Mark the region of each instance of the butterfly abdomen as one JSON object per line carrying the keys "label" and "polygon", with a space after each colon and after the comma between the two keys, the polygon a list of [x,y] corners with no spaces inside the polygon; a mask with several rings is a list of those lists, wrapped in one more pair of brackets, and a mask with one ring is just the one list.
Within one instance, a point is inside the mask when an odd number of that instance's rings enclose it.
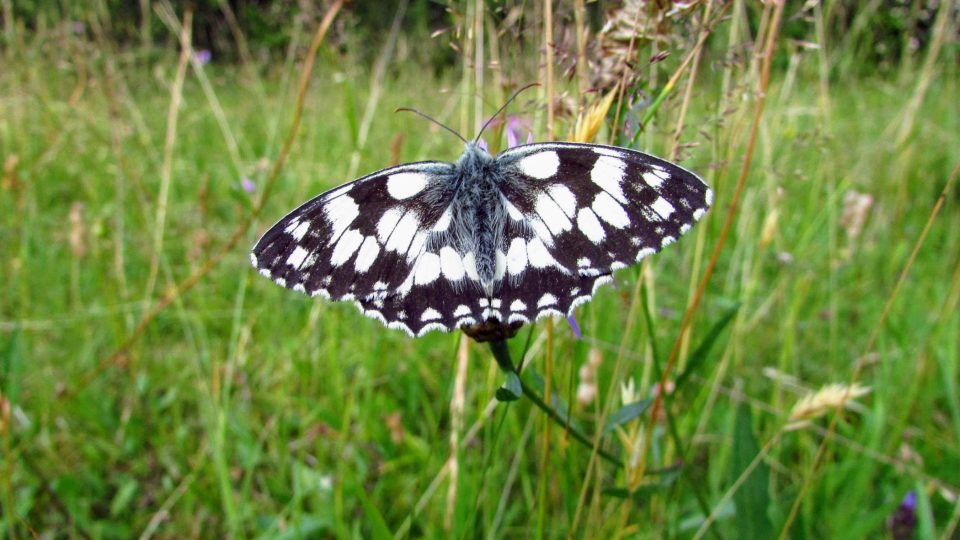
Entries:
{"label": "butterfly abdomen", "polygon": [[502,169],[490,155],[475,144],[468,143],[464,152],[456,164],[457,190],[452,203],[460,222],[458,243],[464,247],[465,251],[473,253],[478,281],[486,296],[493,296],[497,282],[502,276],[503,272],[498,270],[498,258],[503,259],[501,248],[504,231],[504,222],[505,210],[503,206],[500,188],[503,178]]}

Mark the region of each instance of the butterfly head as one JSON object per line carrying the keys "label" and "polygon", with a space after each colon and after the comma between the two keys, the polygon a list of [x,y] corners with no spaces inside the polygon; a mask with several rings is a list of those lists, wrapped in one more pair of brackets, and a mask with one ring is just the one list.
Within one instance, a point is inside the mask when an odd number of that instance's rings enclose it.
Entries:
{"label": "butterfly head", "polygon": [[461,170],[472,171],[479,171],[488,167],[493,162],[493,158],[486,149],[476,142],[466,142],[464,151],[458,160],[457,165]]}

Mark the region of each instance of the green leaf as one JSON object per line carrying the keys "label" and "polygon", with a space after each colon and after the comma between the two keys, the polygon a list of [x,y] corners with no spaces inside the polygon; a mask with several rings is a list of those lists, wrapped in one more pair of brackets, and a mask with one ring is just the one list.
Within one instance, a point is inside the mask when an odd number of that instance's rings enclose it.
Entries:
{"label": "green leaf", "polygon": [[507,372],[504,385],[497,389],[495,396],[498,401],[505,402],[516,401],[522,396],[522,388],[521,383],[517,374],[513,372]]}
{"label": "green leaf", "polygon": [[704,362],[707,357],[709,352],[719,337],[722,332],[732,321],[742,304],[743,303],[737,302],[713,325],[705,337],[687,360],[686,368],[677,378],[675,382],[675,389],[679,390],[683,384]]}
{"label": "green leaf", "polygon": [[[738,537],[748,540],[774,538],[774,532],[768,513],[770,503],[769,490],[769,470],[765,463],[760,461],[734,494],[733,499],[735,505]],[[760,451],[760,447],[753,431],[751,409],[745,404],[741,403],[736,411],[730,481],[735,483],[756,458]]]}
{"label": "green leaf", "polygon": [[349,481],[363,509],[365,517],[365,521],[372,531],[372,538],[379,540],[393,540],[393,535],[389,528],[383,515],[372,501],[361,483],[354,478],[352,472],[346,471],[349,476]]}
{"label": "green leaf", "polygon": [[654,401],[651,399],[646,399],[627,404],[612,414],[604,429],[604,433],[610,433],[617,427],[633,420],[643,414],[650,406]]}
{"label": "green leaf", "polygon": [[278,531],[270,531],[276,536],[270,536],[275,540],[297,540],[305,538],[311,538],[324,537],[323,533],[330,534],[332,527],[331,520],[326,517],[320,517],[308,515],[285,525],[282,533]]}
{"label": "green leaf", "polygon": [[659,476],[658,482],[643,485],[632,492],[627,487],[609,487],[602,489],[601,494],[623,499],[631,499],[637,502],[645,502],[647,496],[658,491],[664,490],[672,485],[679,477],[683,467],[679,464],[655,471],[649,471],[647,476]]}
{"label": "green leaf", "polygon": [[20,338],[21,331],[19,327],[16,327],[9,338],[6,345],[0,353],[0,394],[4,394],[11,404],[18,402],[19,387],[20,373],[22,365],[21,359]]}
{"label": "green leaf", "polygon": [[118,490],[111,503],[110,508],[110,513],[111,517],[118,517],[127,509],[134,496],[137,493],[138,483],[135,479],[131,478],[125,481]]}
{"label": "green leaf", "polygon": [[[563,421],[579,429],[578,424],[571,418],[569,405],[560,395],[555,392],[551,392],[551,398],[548,404]],[[547,401],[544,396],[545,384],[544,377],[531,367],[524,372],[529,374],[529,378],[533,386],[539,393],[543,397],[545,402]]]}
{"label": "green leaf", "polygon": [[914,491],[917,497],[916,500],[917,533],[916,537],[924,539],[936,538],[937,536],[935,529],[933,512],[930,499],[927,493],[923,482],[917,479]]}

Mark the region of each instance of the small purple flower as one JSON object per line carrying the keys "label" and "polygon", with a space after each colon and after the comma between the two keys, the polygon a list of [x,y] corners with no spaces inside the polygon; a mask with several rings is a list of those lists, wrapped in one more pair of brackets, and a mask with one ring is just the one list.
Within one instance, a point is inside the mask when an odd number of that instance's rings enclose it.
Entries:
{"label": "small purple flower", "polygon": [[917,498],[915,491],[909,491],[904,497],[901,503],[892,515],[887,520],[891,535],[895,540],[899,540],[914,539],[917,522],[916,512]]}
{"label": "small purple flower", "polygon": [[73,33],[78,35],[86,33],[86,27],[84,22],[78,21],[70,21],[70,28]]}
{"label": "small purple flower", "polygon": [[[523,127],[523,123],[519,117],[515,116],[508,117],[506,128],[507,147],[512,148],[519,145],[520,138],[520,134],[524,131]],[[527,140],[526,144],[531,144],[533,141],[533,135],[531,130],[527,130]]]}
{"label": "small purple flower", "polygon": [[511,117],[508,121],[506,130],[507,142],[507,147],[512,148],[518,145],[518,139],[517,135],[516,128],[519,123],[516,117]]}
{"label": "small purple flower", "polygon": [[582,339],[582,334],[578,324],[574,316],[569,314],[567,317],[568,324],[570,325],[572,331],[577,339]]}
{"label": "small purple flower", "polygon": [[210,50],[206,49],[202,49],[194,51],[194,56],[197,61],[200,65],[205,65],[209,63],[212,58],[212,54]]}
{"label": "small purple flower", "polygon": [[256,185],[249,177],[244,177],[241,181],[241,186],[244,191],[251,194],[256,191]]}
{"label": "small purple flower", "polygon": [[649,104],[649,100],[643,93],[638,91],[633,97],[628,100],[627,108],[629,112],[624,117],[623,128],[624,136],[631,140],[641,128],[640,119],[644,110]]}

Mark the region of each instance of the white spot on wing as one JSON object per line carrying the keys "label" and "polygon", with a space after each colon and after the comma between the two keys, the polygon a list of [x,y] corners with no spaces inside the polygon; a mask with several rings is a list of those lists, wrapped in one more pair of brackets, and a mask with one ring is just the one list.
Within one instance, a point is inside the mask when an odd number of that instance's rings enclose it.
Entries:
{"label": "white spot on wing", "polygon": [[545,293],[540,298],[537,303],[537,307],[540,308],[547,306],[557,304],[557,298],[553,294],[549,293]]}
{"label": "white spot on wing", "polygon": [[375,237],[373,236],[367,236],[364,240],[360,248],[355,261],[355,269],[359,272],[366,272],[372,265],[376,259],[380,251],[380,247]]}
{"label": "white spot on wing", "polygon": [[555,184],[548,189],[548,193],[552,198],[568,217],[573,217],[576,211],[577,203],[576,198],[571,190],[567,187],[561,184]]}
{"label": "white spot on wing", "polygon": [[438,232],[442,232],[447,230],[450,224],[451,220],[451,212],[449,206],[443,213],[436,223],[434,224],[432,230]]}
{"label": "white spot on wing", "polygon": [[526,304],[519,299],[516,299],[511,303],[510,308],[511,311],[525,311],[527,307]]}
{"label": "white spot on wing", "polygon": [[327,202],[342,195],[350,191],[354,184],[346,184],[327,193],[325,199]]}
{"label": "white spot on wing", "polygon": [[541,193],[538,198],[536,204],[535,209],[543,222],[553,235],[557,235],[571,228],[572,224],[558,204],[546,193]]}
{"label": "white spot on wing", "polygon": [[385,243],[388,239],[399,221],[403,215],[403,210],[399,208],[392,208],[383,214],[377,224],[377,236],[381,243]]}
{"label": "white spot on wing", "polygon": [[300,222],[295,220],[291,222],[285,230],[287,232],[293,236],[296,241],[300,242],[305,235],[309,228],[309,222]]}
{"label": "white spot on wing", "polygon": [[407,261],[410,262],[419,255],[427,237],[427,232],[423,231],[419,231],[414,236],[407,251]]}
{"label": "white spot on wing", "polygon": [[294,268],[299,268],[300,265],[305,259],[309,253],[308,251],[300,246],[296,246],[287,259],[286,263]]}
{"label": "white spot on wing", "polygon": [[707,206],[712,206],[713,202],[713,197],[714,195],[712,189],[708,188],[705,194],[705,198]]}
{"label": "white spot on wing", "polygon": [[585,207],[578,212],[577,225],[580,231],[594,244],[598,244],[604,240],[605,236],[605,232],[595,213],[589,208]]}
{"label": "white spot on wing", "polygon": [[674,206],[668,201],[662,197],[658,197],[658,198],[651,206],[654,211],[663,219],[667,219],[675,210]]}
{"label": "white spot on wing", "polygon": [[468,252],[463,258],[463,263],[466,273],[467,277],[475,281],[479,281],[478,273],[476,267],[475,256],[473,252]]}
{"label": "white spot on wing", "polygon": [[427,185],[430,176],[423,173],[415,172],[401,172],[390,175],[387,180],[387,189],[390,195],[395,199],[405,199],[413,196],[421,192]]}
{"label": "white spot on wing", "polygon": [[653,172],[645,172],[642,176],[645,182],[651,187],[655,189],[659,189],[663,183],[663,179],[659,176]]}
{"label": "white spot on wing", "polygon": [[615,149],[601,146],[595,144],[592,148],[595,153],[602,156],[621,157],[624,153]]}
{"label": "white spot on wing", "polygon": [[560,162],[557,152],[551,150],[538,152],[527,156],[519,160],[518,165],[523,174],[538,179],[545,179],[554,176],[557,172]]}
{"label": "white spot on wing", "polygon": [[507,260],[505,255],[502,250],[498,249],[495,254],[494,280],[498,280],[502,279],[506,271],[507,265]]}
{"label": "white spot on wing", "polygon": [[356,229],[351,229],[342,234],[331,255],[331,264],[334,266],[339,266],[348,261],[364,240],[364,236]]}
{"label": "white spot on wing", "polygon": [[455,310],[453,314],[457,318],[471,315],[471,309],[466,305],[460,304]]}
{"label": "white spot on wing", "polygon": [[504,205],[509,215],[513,220],[518,221],[522,221],[524,218],[523,214],[505,197],[501,197]]}
{"label": "white spot on wing", "polygon": [[511,243],[506,256],[507,262],[507,270],[512,275],[516,275],[521,273],[527,268],[527,255],[526,242],[521,238],[514,238]]}
{"label": "white spot on wing", "polygon": [[433,253],[425,252],[419,258],[416,265],[416,273],[414,283],[417,285],[423,285],[431,283],[438,278],[441,272],[441,262],[439,256]]}
{"label": "white spot on wing", "polygon": [[702,218],[705,213],[705,209],[698,209],[693,212],[693,218],[698,221]]}
{"label": "white spot on wing", "polygon": [[622,183],[625,173],[626,164],[621,158],[606,156],[601,156],[595,163],[591,171],[591,180],[621,203],[626,204],[627,200],[622,189]]}
{"label": "white spot on wing", "polygon": [[592,208],[596,215],[611,225],[617,228],[623,228],[629,225],[630,221],[629,217],[623,208],[612,196],[605,192],[601,192],[596,195],[592,204]]}
{"label": "white spot on wing", "polygon": [[388,251],[405,252],[417,231],[419,227],[419,221],[414,212],[406,212],[397,224],[385,247]]}
{"label": "white spot on wing", "polygon": [[539,238],[534,238],[529,241],[527,247],[527,254],[530,265],[536,268],[542,268],[554,265],[560,267],[559,265]]}
{"label": "white spot on wing", "polygon": [[332,200],[324,205],[324,212],[331,225],[333,232],[331,239],[339,238],[359,214],[359,207],[350,196],[343,196]]}
{"label": "white spot on wing", "polygon": [[451,281],[457,281],[463,278],[466,272],[463,261],[459,254],[452,247],[446,246],[440,250],[439,256],[441,271],[444,277]]}
{"label": "white spot on wing", "polygon": [[533,217],[527,221],[528,225],[532,228],[537,237],[539,237],[545,244],[552,246],[553,244],[553,236],[545,224],[540,219]]}
{"label": "white spot on wing", "polygon": [[638,262],[646,257],[655,253],[655,250],[651,248],[644,248],[639,251],[636,257],[636,261]]}
{"label": "white spot on wing", "polygon": [[439,312],[432,308],[428,308],[423,311],[421,317],[421,321],[427,321],[439,319],[442,317]]}

